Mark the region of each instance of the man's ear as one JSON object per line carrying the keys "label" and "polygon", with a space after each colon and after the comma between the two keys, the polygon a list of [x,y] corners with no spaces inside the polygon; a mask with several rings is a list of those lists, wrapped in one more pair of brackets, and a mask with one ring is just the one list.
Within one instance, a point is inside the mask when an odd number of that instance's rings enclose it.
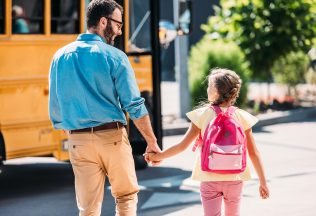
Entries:
{"label": "man's ear", "polygon": [[107,19],[105,17],[101,17],[99,22],[99,26],[105,28],[106,28],[107,24]]}

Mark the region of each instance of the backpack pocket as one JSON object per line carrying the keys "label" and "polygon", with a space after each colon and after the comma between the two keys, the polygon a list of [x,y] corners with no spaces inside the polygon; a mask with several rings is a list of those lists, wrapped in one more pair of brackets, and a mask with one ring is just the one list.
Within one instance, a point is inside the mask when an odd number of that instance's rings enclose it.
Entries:
{"label": "backpack pocket", "polygon": [[223,145],[211,144],[210,146],[210,150],[211,154],[213,152],[222,153],[226,154],[224,153],[235,154],[241,154],[243,149],[241,148],[243,147],[242,144],[230,145]]}
{"label": "backpack pocket", "polygon": [[211,144],[210,148],[209,165],[209,169],[214,170],[238,170],[242,169],[242,145],[227,145],[223,146],[221,145]]}

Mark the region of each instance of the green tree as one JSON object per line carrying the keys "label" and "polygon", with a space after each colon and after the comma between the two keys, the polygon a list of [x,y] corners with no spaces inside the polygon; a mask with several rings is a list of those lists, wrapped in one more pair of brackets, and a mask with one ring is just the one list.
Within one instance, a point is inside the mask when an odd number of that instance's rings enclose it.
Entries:
{"label": "green tree", "polygon": [[253,73],[253,78],[263,80],[267,78],[269,82],[272,78],[272,68],[276,60],[292,51],[302,51],[305,53],[311,48],[312,41],[316,36],[316,0],[221,0],[221,7],[215,7],[215,16],[210,17],[207,24],[201,27],[214,38],[219,37],[226,39],[235,41],[241,48],[250,64],[250,68]]}
{"label": "green tree", "polygon": [[288,94],[291,95],[291,88],[293,88],[295,92],[295,97],[296,95],[296,85],[305,81],[304,77],[306,73],[308,66],[309,61],[308,57],[305,53],[301,52],[291,52],[286,55],[281,57],[276,61],[275,62],[272,68],[272,72],[276,81],[280,83],[287,84],[288,86]]}
{"label": "green tree", "polygon": [[309,54],[309,58],[310,64],[307,73],[305,75],[306,82],[313,85],[316,85],[316,45],[314,45],[314,47],[309,51],[308,56]]}
{"label": "green tree", "polygon": [[309,68],[306,74],[305,73],[305,78],[307,82],[308,83],[314,85],[316,85],[316,72],[313,68]]}
{"label": "green tree", "polygon": [[218,67],[222,68],[226,68],[230,69],[234,71],[239,75],[243,82],[239,97],[237,100],[237,105],[240,106],[246,105],[245,104],[247,96],[247,83],[250,77],[250,73],[246,62],[243,54],[240,49],[235,43],[231,42],[224,42],[221,40],[213,40],[206,36],[205,36],[194,46],[192,48],[190,52],[189,63],[189,78],[190,90],[192,98],[192,105],[195,106],[201,105],[201,103],[207,102],[207,84],[208,86],[207,78],[210,72],[210,69]]}

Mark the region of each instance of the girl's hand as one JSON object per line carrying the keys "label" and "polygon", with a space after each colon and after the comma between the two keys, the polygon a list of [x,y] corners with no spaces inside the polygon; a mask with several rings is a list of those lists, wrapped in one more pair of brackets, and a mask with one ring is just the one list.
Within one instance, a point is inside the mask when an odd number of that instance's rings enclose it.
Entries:
{"label": "girl's hand", "polygon": [[158,158],[158,154],[160,153],[148,153],[146,154],[151,162],[155,161],[159,161],[162,160]]}
{"label": "girl's hand", "polygon": [[266,199],[269,198],[269,190],[267,186],[268,185],[260,185],[259,190],[260,195],[262,199]]}
{"label": "girl's hand", "polygon": [[151,146],[147,146],[145,154],[143,154],[144,157],[147,163],[151,163],[153,166],[157,166],[163,161],[159,160],[153,161],[149,159],[148,153],[154,153],[161,152],[160,147],[159,149],[158,144]]}
{"label": "girl's hand", "polygon": [[153,166],[156,166],[160,164],[161,163],[161,159],[159,157],[158,159],[158,154],[160,153],[147,153],[149,152],[145,153],[144,155],[149,161]]}

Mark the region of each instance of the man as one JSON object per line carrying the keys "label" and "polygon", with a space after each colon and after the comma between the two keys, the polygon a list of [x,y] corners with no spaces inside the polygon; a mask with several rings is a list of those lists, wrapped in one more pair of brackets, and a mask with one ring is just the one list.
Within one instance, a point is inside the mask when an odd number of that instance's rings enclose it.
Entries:
{"label": "man", "polygon": [[137,196],[138,188],[131,148],[125,128],[126,120],[123,110],[126,111],[144,137],[148,145],[146,152],[160,152],[153,132],[147,110],[144,105],[144,99],[140,97],[134,74],[127,57],[123,52],[113,47],[115,37],[122,34],[122,7],[112,0],[92,0],[88,6],[87,11],[87,33],[79,35],[76,41],[67,45],[56,52],[52,61],[50,71],[50,84],[49,107],[50,118],[55,128],[66,130],[69,140],[69,154],[75,177],[75,187],[78,207],[81,216],[90,215],[100,215],[104,191],[104,183],[107,176],[111,185],[111,192],[116,202],[116,215],[124,216],[136,215]]}

